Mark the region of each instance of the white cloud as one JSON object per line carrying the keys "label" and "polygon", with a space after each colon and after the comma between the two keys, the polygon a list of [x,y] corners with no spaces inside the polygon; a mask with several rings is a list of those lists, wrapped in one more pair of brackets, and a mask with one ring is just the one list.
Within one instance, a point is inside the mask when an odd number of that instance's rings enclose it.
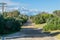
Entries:
{"label": "white cloud", "polygon": [[30,9],[30,12],[39,12],[39,10],[37,9]]}
{"label": "white cloud", "polygon": [[[14,2],[11,0],[0,0],[0,3],[3,2],[8,4],[6,5],[8,10],[14,9],[19,9],[24,6],[27,6],[27,4],[22,3],[18,2]],[[10,9],[10,8],[11,8],[12,9]]]}
{"label": "white cloud", "polygon": [[20,10],[22,14],[33,15],[34,15],[40,12],[38,9],[30,9],[23,7],[22,6],[21,10]]}
{"label": "white cloud", "polygon": [[39,12],[39,10],[37,9],[30,9],[23,7],[20,9],[23,11],[35,12]]}
{"label": "white cloud", "polygon": [[[0,3],[3,2],[7,3],[7,6],[6,11],[18,10],[20,10],[22,14],[30,14],[28,15],[32,14],[30,15],[34,14],[38,14],[36,13],[41,12],[37,9],[29,9],[24,6],[28,6],[28,4],[21,3],[17,2],[13,2],[10,0],[0,0]],[[0,9],[0,11],[1,11],[1,10]]]}
{"label": "white cloud", "polygon": [[11,8],[16,9],[20,8],[18,9],[23,8],[24,9],[23,5],[24,6],[27,6],[29,4],[26,4],[18,2],[14,2],[10,0],[0,0],[0,3],[5,2],[3,3],[7,3],[6,7],[7,5],[7,10],[9,8],[10,9]]}
{"label": "white cloud", "polygon": [[[3,2],[7,4],[5,6],[8,6],[5,8],[7,12],[7,10],[18,9],[19,8],[18,5],[19,5],[19,3],[12,2],[11,0],[0,0],[0,3],[2,3]],[[0,10],[1,10],[1,7],[0,7]],[[13,8],[12,6],[14,6]],[[1,5],[0,5],[1,6]],[[10,7],[9,7],[10,6]]]}

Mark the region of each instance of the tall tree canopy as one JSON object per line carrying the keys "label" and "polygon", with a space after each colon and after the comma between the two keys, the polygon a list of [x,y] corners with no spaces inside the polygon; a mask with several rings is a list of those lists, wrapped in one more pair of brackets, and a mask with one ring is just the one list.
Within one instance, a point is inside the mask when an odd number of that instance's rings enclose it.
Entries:
{"label": "tall tree canopy", "polygon": [[17,10],[13,10],[15,11],[8,12],[4,12],[3,16],[4,14],[5,18],[7,16],[12,17],[16,17],[20,15],[20,12]]}

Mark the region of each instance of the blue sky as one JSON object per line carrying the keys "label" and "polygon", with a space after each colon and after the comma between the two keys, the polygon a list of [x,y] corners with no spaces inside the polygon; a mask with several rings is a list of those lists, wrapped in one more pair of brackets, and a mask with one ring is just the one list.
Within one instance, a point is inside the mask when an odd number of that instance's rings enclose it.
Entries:
{"label": "blue sky", "polygon": [[16,9],[20,10],[23,14],[24,13],[28,14],[29,12],[33,14],[35,14],[39,12],[45,11],[46,12],[50,12],[50,13],[54,11],[55,10],[60,10],[60,0],[1,0],[0,2],[5,2],[9,5],[7,6],[10,6],[10,8],[8,7],[9,10]]}

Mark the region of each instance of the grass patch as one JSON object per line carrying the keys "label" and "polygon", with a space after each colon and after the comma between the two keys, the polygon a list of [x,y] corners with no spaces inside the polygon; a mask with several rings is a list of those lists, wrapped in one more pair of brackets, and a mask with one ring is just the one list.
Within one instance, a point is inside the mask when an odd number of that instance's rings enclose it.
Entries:
{"label": "grass patch", "polygon": [[54,32],[55,33],[59,32],[59,34],[55,35],[54,37],[58,39],[56,40],[60,40],[60,34],[60,30],[54,30],[56,31],[51,31],[52,34]]}
{"label": "grass patch", "polygon": [[60,40],[60,30],[53,30],[55,31],[50,31],[51,35],[52,33],[56,39],[56,40]]}
{"label": "grass patch", "polygon": [[54,37],[58,39],[56,40],[60,40],[60,34],[59,34]]}
{"label": "grass patch", "polygon": [[43,23],[45,24],[35,24],[35,28],[42,28],[48,23]]}

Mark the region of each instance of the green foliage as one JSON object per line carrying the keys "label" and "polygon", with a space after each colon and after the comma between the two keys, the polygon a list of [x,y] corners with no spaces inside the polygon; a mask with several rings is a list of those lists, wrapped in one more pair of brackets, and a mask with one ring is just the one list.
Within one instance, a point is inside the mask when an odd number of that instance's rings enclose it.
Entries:
{"label": "green foliage", "polygon": [[54,15],[53,14],[49,14],[44,12],[41,13],[37,15],[29,17],[33,20],[34,23],[39,24],[46,23],[48,19],[50,19],[54,17]]}
{"label": "green foliage", "polygon": [[0,35],[8,34],[13,33],[19,31],[20,31],[21,27],[19,22],[13,18],[8,18],[0,17]]}
{"label": "green foliage", "polygon": [[0,15],[0,35],[3,35],[13,33],[19,31],[20,31],[21,27],[27,20],[28,19],[26,15],[19,14],[21,13],[17,11],[13,11],[11,12],[4,12],[4,14],[2,15]]}
{"label": "green foliage", "polygon": [[9,16],[7,17],[16,17],[20,15],[20,12],[18,10],[14,10],[10,12],[3,12],[3,16],[5,17]]}
{"label": "green foliage", "polygon": [[58,16],[60,16],[60,10],[56,10],[52,12]]}
{"label": "green foliage", "polygon": [[48,22],[47,25],[46,24],[43,28],[44,31],[55,30],[60,30],[60,18],[58,17],[54,17],[56,18],[52,18],[51,21]]}

